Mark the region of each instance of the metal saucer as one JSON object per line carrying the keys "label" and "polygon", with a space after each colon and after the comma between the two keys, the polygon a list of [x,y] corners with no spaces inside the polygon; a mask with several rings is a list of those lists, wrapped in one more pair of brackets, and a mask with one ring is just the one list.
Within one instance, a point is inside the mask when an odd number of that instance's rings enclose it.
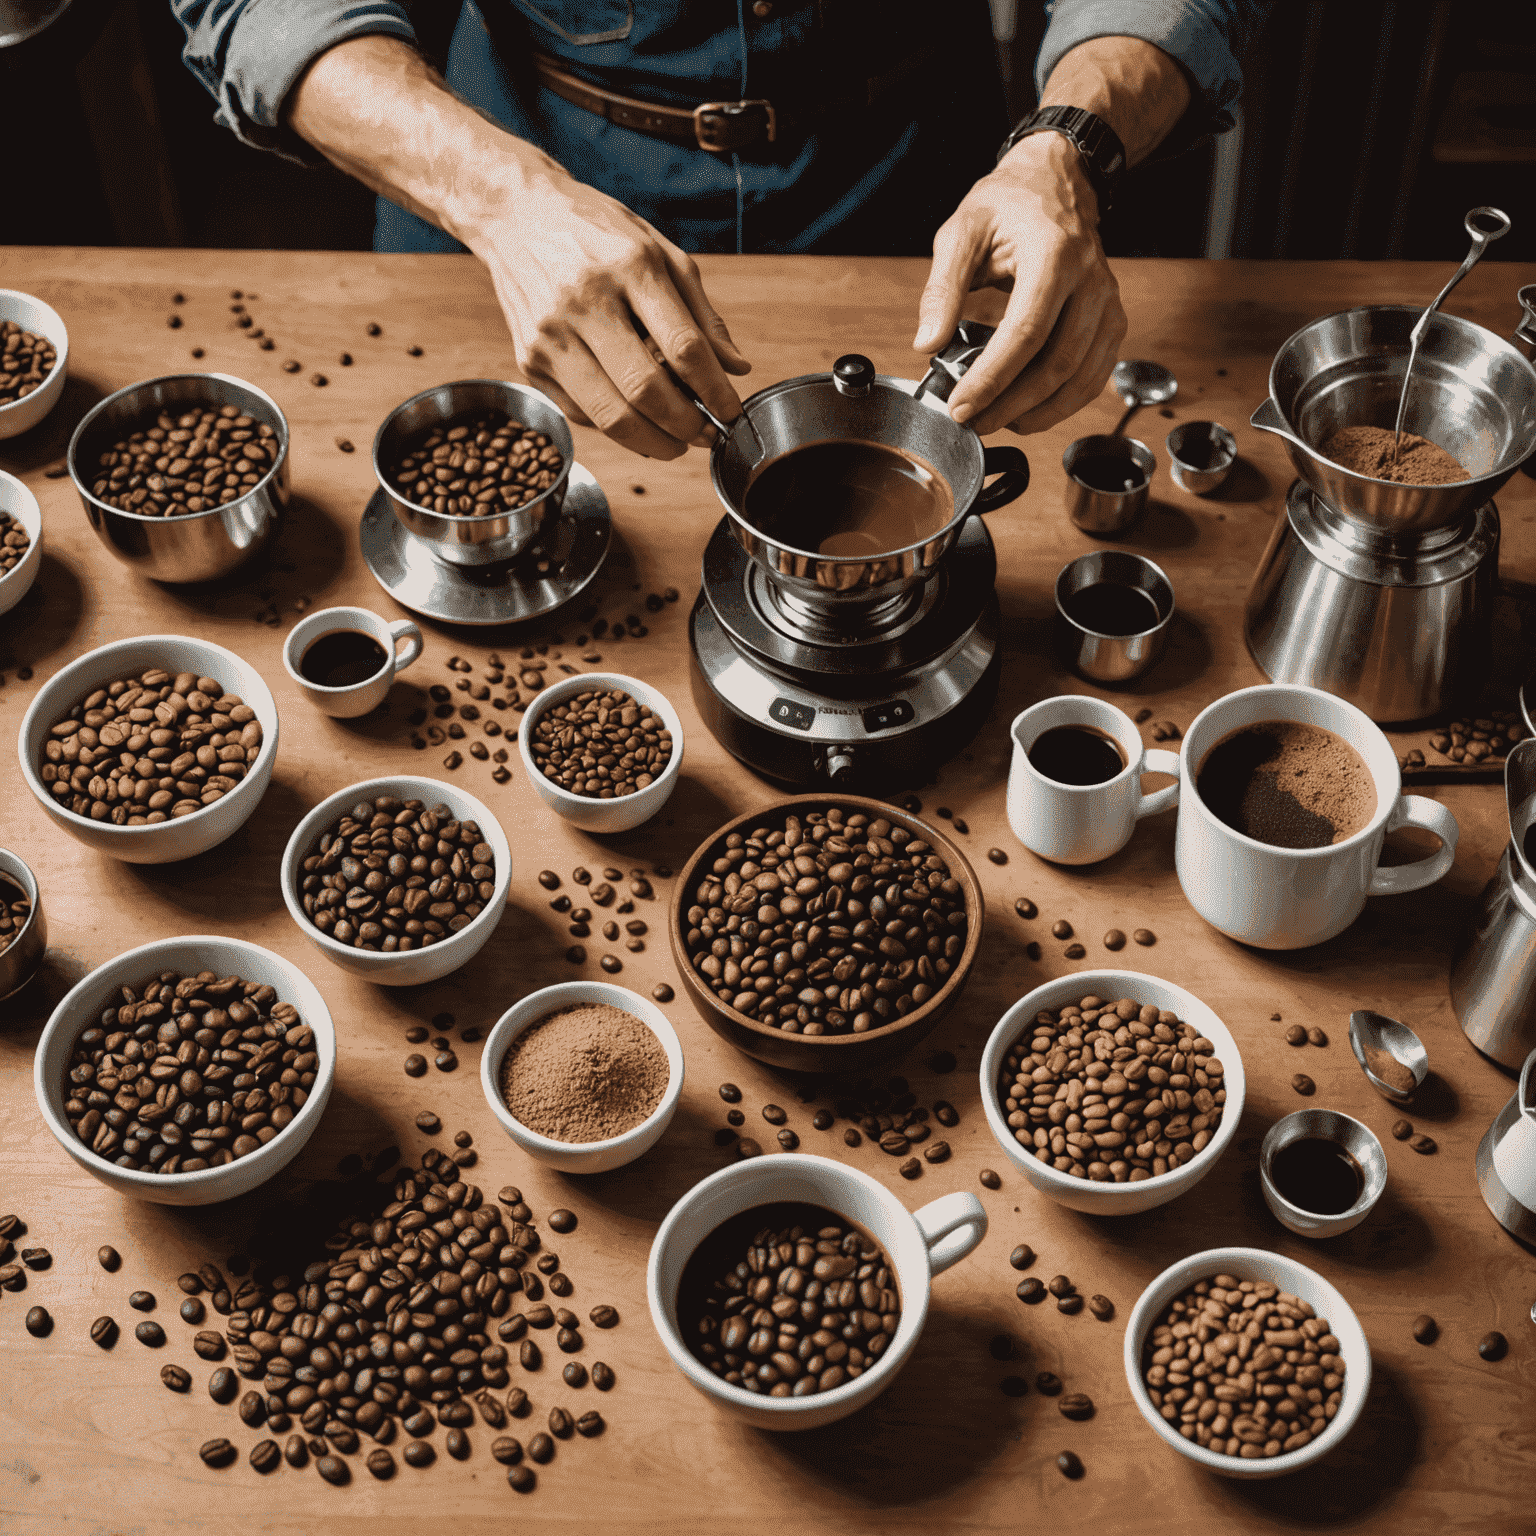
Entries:
{"label": "metal saucer", "polygon": [[611,521],[606,495],[590,471],[576,463],[571,469],[565,501],[556,524],[513,561],[474,567],[452,566],[433,556],[429,545],[411,535],[400,523],[384,490],[375,491],[364,511],[359,529],[362,554],[373,576],[392,597],[413,612],[449,623],[485,626],[520,623],[557,609],[582,592],[600,571],[610,547]]}

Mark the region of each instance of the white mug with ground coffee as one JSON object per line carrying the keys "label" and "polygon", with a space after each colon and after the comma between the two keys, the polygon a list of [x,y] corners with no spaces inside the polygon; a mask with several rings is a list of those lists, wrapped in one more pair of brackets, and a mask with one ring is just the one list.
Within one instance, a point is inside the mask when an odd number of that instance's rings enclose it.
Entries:
{"label": "white mug with ground coffee", "polygon": [[[1412,892],[1438,880],[1452,867],[1459,825],[1449,810],[1428,798],[1403,795],[1397,760],[1387,739],[1360,709],[1320,690],[1303,686],[1263,685],[1236,691],[1208,706],[1191,725],[1182,744],[1183,793],[1176,835],[1176,869],[1186,897],[1203,918],[1228,936],[1259,948],[1292,949],[1323,942],[1346,929],[1362,911],[1367,896]],[[1441,838],[1442,848],[1424,859],[1391,868],[1379,865],[1385,835],[1404,826],[1420,827]]]}
{"label": "white mug with ground coffee", "polygon": [[1137,820],[1175,806],[1179,796],[1179,783],[1144,794],[1140,776],[1148,771],[1180,775],[1180,760],[1173,752],[1145,749],[1137,725],[1117,707],[1093,697],[1068,695],[1049,699],[1021,712],[1012,723],[1013,750],[1007,792],[1007,815],[1013,831],[1024,845],[1046,860],[1073,865],[1093,863],[1113,855],[1129,841]]}
{"label": "white mug with ground coffee", "polygon": [[282,648],[285,668],[313,705],[333,718],[355,718],[371,712],[385,699],[397,673],[414,663],[423,652],[421,630],[410,620],[387,621],[364,607],[335,607],[310,614],[291,629]]}

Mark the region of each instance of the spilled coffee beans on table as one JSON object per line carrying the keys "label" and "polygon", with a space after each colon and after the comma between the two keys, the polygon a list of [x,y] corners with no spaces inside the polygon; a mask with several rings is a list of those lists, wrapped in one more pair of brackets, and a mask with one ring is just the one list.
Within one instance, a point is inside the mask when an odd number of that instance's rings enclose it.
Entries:
{"label": "spilled coffee beans on table", "polygon": [[554,485],[564,470],[563,458],[549,436],[510,419],[505,412],[491,411],[426,431],[389,475],[390,482],[405,499],[436,513],[463,516],[490,516],[520,507]]}
{"label": "spilled coffee beans on table", "polygon": [[41,779],[62,808],[94,820],[135,827],[193,815],[234,790],[260,757],[263,729],[252,708],[212,678],[150,667],[138,675],[118,679],[92,692],[50,728],[39,769]]}
{"label": "spilled coffee beans on table", "polygon": [[693,1351],[709,1369],[726,1382],[756,1394],[799,1397],[829,1391],[874,1366],[898,1329],[901,1307],[894,1274],[880,1246],[870,1236],[829,1210],[802,1204],[783,1203],[755,1208],[730,1219],[704,1240],[686,1265],[678,1293],[678,1319]]}
{"label": "spilled coffee beans on table", "polygon": [[0,509],[0,577],[4,577],[20,562],[30,545],[30,538],[21,520]]}
{"label": "spilled coffee beans on table", "polygon": [[620,798],[649,786],[665,769],[673,750],[673,735],[659,716],[622,690],[603,692],[593,689],[557,703],[540,714],[532,727],[530,745],[536,764],[546,779],[571,793],[588,798]]}
{"label": "spilled coffee beans on table", "polygon": [[998,1083],[999,1098],[1014,1138],[1039,1160],[1069,1176],[1103,1182],[1138,1182],[1183,1166],[1207,1146],[1218,1128],[1225,1104],[1224,1071],[1211,1043],[1173,1013],[1127,998],[1112,1002],[1090,995],[1057,1011],[1039,1011],[1030,1036],[1011,1047]]}
{"label": "spilled coffee beans on table", "polygon": [[1339,1341],[1309,1303],[1282,1291],[1273,1282],[1244,1280],[1221,1274],[1199,1282],[1169,1304],[1152,1329],[1143,1351],[1142,1371],[1151,1401],[1183,1437],[1220,1454],[1249,1459],[1269,1458],[1303,1448],[1324,1431],[1340,1407],[1345,1369]]}
{"label": "spilled coffee beans on table", "polygon": [[787,1032],[810,1035],[863,1033],[893,1022],[929,1001],[942,988],[965,949],[968,920],[964,889],[929,843],[889,820],[833,808],[786,819],[781,829],[764,826],[726,836],[713,860],[703,860],[694,903],[684,914],[686,944],[693,967],[706,984],[734,1011]]}
{"label": "spilled coffee beans on table", "polygon": [[[89,480],[91,493],[98,499],[122,511],[148,516],[167,517],[202,513],[247,494],[270,473],[279,458],[280,442],[274,429],[230,405],[178,414],[158,413],[99,457],[96,478]],[[81,465],[82,479],[92,472]]]}
{"label": "spilled coffee beans on table", "polygon": [[0,321],[0,405],[10,404],[30,394],[43,384],[57,363],[57,351],[53,343],[45,337],[26,331],[13,320]]}
{"label": "spilled coffee beans on table", "polygon": [[494,854],[474,820],[455,820],[449,806],[386,796],[359,802],[319,839],[316,852],[303,859],[300,900],[313,925],[339,942],[360,949],[391,953],[428,947],[464,929],[483,911],[495,892]]}
{"label": "spilled coffee beans on table", "polygon": [[103,1010],[99,1025],[82,1032],[70,1057],[65,1083],[65,1113],[81,1142],[120,1167],[171,1175],[227,1164],[255,1152],[286,1128],[306,1101],[319,1065],[312,1032],[292,1004],[281,1002],[272,986],[205,971],[190,977],[167,970],[135,987],[121,987]]}

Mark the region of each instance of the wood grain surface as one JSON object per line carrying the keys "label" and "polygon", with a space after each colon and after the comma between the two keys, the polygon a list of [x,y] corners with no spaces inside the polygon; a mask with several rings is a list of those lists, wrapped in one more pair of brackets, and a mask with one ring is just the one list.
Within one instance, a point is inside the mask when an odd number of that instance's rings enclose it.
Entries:
{"label": "wood grain surface", "polygon": [[[688,731],[681,786],[659,820],[606,841],[573,831],[543,808],[520,770],[501,788],[481,761],[444,770],[445,748],[413,751],[407,717],[453,657],[551,642],[578,666],[570,615],[517,634],[453,631],[424,621],[426,656],[394,686],[386,714],[341,724],[308,709],[280,666],[280,645],[299,608],[357,602],[399,617],[361,562],[355,530],[373,484],[368,447],[386,411],[427,384],[514,371],[513,350],[483,270],[468,257],[9,249],[2,281],[53,303],[71,328],[70,378],[63,402],[36,432],[0,445],[0,464],[31,484],[43,507],[46,552],[35,589],[0,625],[0,731],[9,744],[38,685],[89,647],[142,632],[203,634],[264,667],[283,719],[272,787],[246,827],[218,850],[179,866],[134,868],[91,853],[48,821],[7,759],[0,836],[39,876],[53,943],[44,975],[0,1011],[0,1211],[16,1211],[55,1260],[22,1294],[0,1293],[0,1531],[10,1536],[181,1531],[364,1532],[522,1528],[570,1531],[1102,1531],[1113,1522],[1145,1536],[1342,1528],[1396,1533],[1529,1531],[1536,1464],[1536,1268],[1486,1211],[1473,1181],[1474,1149],[1513,1083],[1465,1043],[1446,998],[1447,959],[1507,836],[1497,784],[1432,786],[1462,826],[1454,870],[1434,889],[1372,903],[1350,931],[1327,945],[1284,955],[1247,950],[1208,930],[1181,898],[1172,863],[1174,815],[1145,821],[1123,853],[1091,870],[1047,867],[1012,840],[1003,814],[1010,718],[1051,693],[1094,691],[1059,670],[1047,651],[1052,583],[1062,563],[1094,545],[1063,516],[1061,450],[1121,414],[1110,391],[1072,421],[1027,442],[1035,482],[1023,500],[994,518],[1006,663],[993,716],[921,799],[963,817],[988,902],[984,941],[966,995],[905,1071],[923,1104],[947,1096],[961,1111],[952,1159],[906,1184],[879,1149],[814,1131],[790,1084],[720,1044],[681,998],[668,1009],[685,1043],[688,1081],[671,1131],[637,1166],[593,1178],[562,1177],[527,1162],[499,1132],[479,1092],[479,1045],[461,1043],[456,1073],[406,1078],[404,1030],[444,1012],[482,1030],[532,988],[599,970],[563,959],[569,939],[537,872],[681,865],[700,838],[772,793],[705,735],[689,699],[685,626],[704,542],[718,516],[703,454],[651,464],[578,427],[578,455],[608,491],[617,539],[592,598],[609,621],[641,612],[650,634],[597,645],[604,663],[663,687]],[[607,1434],[563,1443],[529,1498],[510,1492],[479,1428],[472,1458],[374,1484],[359,1464],[345,1490],[284,1467],[263,1480],[243,1460],[257,1435],[211,1401],[175,1306],[179,1271],[235,1252],[348,1154],[424,1147],[413,1118],[425,1107],[475,1134],[482,1185],[518,1184],[539,1217],[569,1205],[581,1226],[557,1246],[580,1312],[609,1301],[624,1321],[585,1348],[618,1372],[612,1393],[569,1392],[550,1368],[527,1382],[539,1422],[555,1404],[602,1407]],[[954,1189],[981,1193],[992,1228],[975,1253],[936,1280],[926,1332],[904,1372],[875,1405],[805,1437],[765,1435],[722,1417],[672,1369],[645,1312],[644,1269],[652,1232],[676,1197],[731,1156],[713,1145],[725,1079],[742,1085],[749,1126],[772,1145],[760,1106],[784,1102],[806,1148],[866,1168],[913,1208]],[[136,943],[202,931],[246,936],[302,965],[327,998],[340,1037],[336,1090],[320,1130],[287,1175],[220,1210],[180,1211],[120,1199],[77,1168],[51,1138],[33,1104],[31,1053],[54,1002],[91,968]],[[1178,1202],[1124,1221],[1078,1216],[1033,1194],[993,1142],[980,1111],[979,1052],[1005,1007],[1045,978],[1109,963],[1177,980],[1215,1008],[1241,1043],[1250,1089],[1238,1140],[1208,1178]],[[1242,461],[1221,494],[1202,501],[1171,486],[1156,410],[1132,422],[1162,461],[1148,517],[1125,541],[1168,569],[1181,607],[1169,654],[1115,701],[1185,726],[1210,699],[1260,680],[1240,639],[1243,596],[1289,479],[1281,444],[1247,426],[1278,344],[1311,318],[1360,302],[1425,302],[1446,275],[1438,265],[1126,261],[1115,264],[1132,324],[1123,355],[1160,359],[1180,377],[1174,419],[1215,418],[1235,431]],[[1143,1285],[1178,1256],[1232,1242],[1272,1248],[1315,1266],[1344,1291],[1371,1338],[1376,1376],[1362,1422],[1341,1448],[1312,1469],[1269,1483],[1206,1476],[1161,1444],[1137,1415],[1121,1370],[1123,1325]],[[207,589],[160,587],[127,573],[94,538],[68,479],[45,478],[90,403],[132,381],[191,366],[189,348],[274,394],[291,422],[294,505],[278,552],[268,566]],[[495,808],[516,852],[509,907],[488,948],[454,977],[411,991],[370,988],[324,960],[287,918],[276,883],[280,850],[304,810],[348,782],[399,769],[455,778]],[[754,365],[753,388],[865,351],[883,372],[916,376],[911,340],[923,262],[724,256],[703,261],[711,295]],[[1391,1173],[1385,1196],[1364,1226],[1327,1244],[1296,1239],[1269,1217],[1257,1185],[1256,1153],[1267,1126],[1305,1101],[1354,1113],[1383,1135]],[[1384,1136],[1397,1112],[1371,1092],[1346,1045],[1347,1012],[1362,1005],[1405,1019],[1427,1040],[1435,1077],[1411,1117],[1440,1144],[1427,1158]],[[1117,1304],[1112,1322],[1019,1305],[1008,1251],[1031,1243],[1042,1278],[1061,1272]],[[1513,294],[1536,270],[1486,262],[1459,288],[1451,308],[1507,335],[1519,315]],[[1536,484],[1518,474],[1501,497],[1506,575],[1536,580]],[[1051,1369],[1098,1404],[1090,1423],[1069,1424],[1046,1397],[1003,1395],[1001,1377]],[[644,991],[674,976],[661,920],[670,882],[657,879],[646,948],[615,978]],[[172,1342],[156,1353],[132,1341],[128,1292],[154,1290]],[[242,1460],[221,1473],[203,1468],[195,1448],[217,1434],[236,1441]],[[277,347],[263,353],[232,324],[235,287]],[[1105,930],[1151,927],[1156,947],[1106,953]],[[116,1314],[126,1338],[104,1354],[86,1335],[98,1314]],[[157,1372],[169,1360],[196,1368],[189,1397],[164,1391]],[[1322,1026],[1331,1044],[1294,1050],[1280,1038],[1290,1022]],[[1473,1346],[1495,1326],[1510,1336],[1509,1357],[1486,1365]],[[32,1340],[21,1318],[36,1303],[55,1314],[52,1337]],[[1066,917],[1088,949],[1069,962],[1049,926]],[[1409,1322],[1425,1310],[1440,1320],[1439,1342],[1416,1345]],[[672,585],[683,600],[646,615],[643,597]],[[987,1347],[999,1332],[1014,1338],[1018,1358],[999,1364]],[[1071,1483],[1053,1465],[1068,1447],[1088,1469]],[[924,1063],[941,1046],[960,1067],[939,1078]],[[126,1261],[108,1276],[93,1256],[108,1241]],[[1310,1102],[1288,1086],[1299,1069],[1318,1081]],[[1004,1173],[997,1193],[977,1184],[987,1165]],[[1012,910],[1023,894],[1040,906],[1032,923]]]}

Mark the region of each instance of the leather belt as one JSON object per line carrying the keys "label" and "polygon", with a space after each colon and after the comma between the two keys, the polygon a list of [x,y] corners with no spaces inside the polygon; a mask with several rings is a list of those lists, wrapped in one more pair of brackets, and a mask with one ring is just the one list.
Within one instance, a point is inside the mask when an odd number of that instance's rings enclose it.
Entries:
{"label": "leather belt", "polygon": [[845,96],[793,114],[764,99],[706,101],[690,109],[661,105],[618,94],[568,72],[561,61],[536,50],[532,52],[533,67],[540,83],[563,99],[618,126],[721,154],[775,142],[779,132],[822,116],[834,109],[872,105],[916,71],[919,59],[909,59],[885,75],[860,82],[858,96]]}

